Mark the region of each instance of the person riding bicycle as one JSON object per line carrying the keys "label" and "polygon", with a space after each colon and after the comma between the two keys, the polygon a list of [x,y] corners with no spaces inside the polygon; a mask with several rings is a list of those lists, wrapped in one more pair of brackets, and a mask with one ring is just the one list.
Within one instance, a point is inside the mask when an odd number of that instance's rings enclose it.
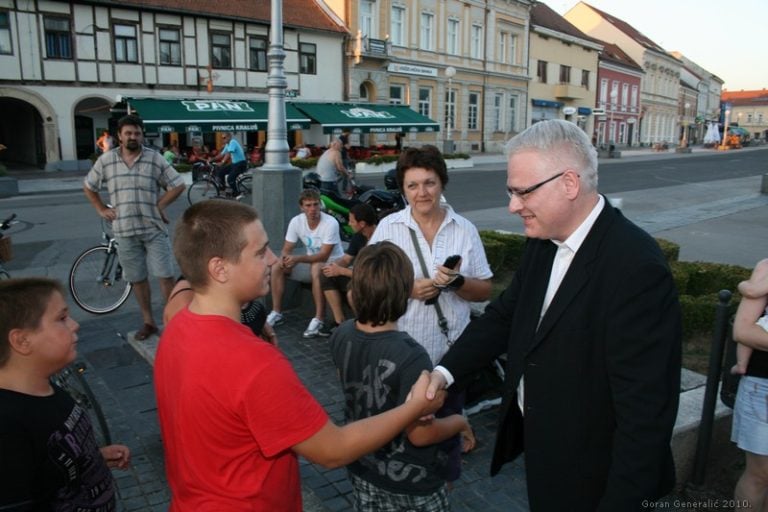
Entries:
{"label": "person riding bicycle", "polygon": [[235,137],[234,139],[232,132],[225,132],[222,136],[222,140],[225,144],[219,155],[208,161],[210,162],[223,164],[217,172],[217,176],[221,182],[232,190],[233,196],[238,196],[240,193],[237,186],[236,177],[247,170],[247,161],[242,147]]}
{"label": "person riding bicycle", "polygon": [[341,152],[342,146],[342,142],[338,140],[333,140],[327,150],[320,156],[317,162],[317,171],[320,177],[320,191],[327,192],[338,193],[339,188],[337,182],[339,175],[344,178],[345,181],[349,179],[349,174],[344,165]]}

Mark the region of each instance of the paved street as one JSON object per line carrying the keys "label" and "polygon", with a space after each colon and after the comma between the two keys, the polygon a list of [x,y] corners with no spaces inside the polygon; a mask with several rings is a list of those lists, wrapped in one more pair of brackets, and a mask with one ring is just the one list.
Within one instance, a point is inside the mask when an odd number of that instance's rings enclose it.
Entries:
{"label": "paved street", "polygon": [[[139,317],[135,303],[131,300],[117,312],[100,318],[74,309],[72,314],[81,323],[79,352],[90,368],[88,377],[109,419],[114,441],[128,444],[133,452],[133,468],[126,472],[116,472],[120,491],[120,510],[166,511],[169,498],[162,465],[162,451],[152,387],[151,367],[126,340],[128,333],[138,327]],[[768,197],[759,193],[761,176],[752,175],[697,183],[676,183],[652,189],[625,190],[609,195],[613,200],[620,199],[625,214],[650,232],[681,244],[681,259],[733,263],[749,266],[768,253],[768,238],[764,235],[768,221]],[[0,200],[0,214],[20,209],[20,218],[31,222],[14,240],[17,257],[8,267],[15,276],[42,274],[64,279],[75,256],[86,247],[98,242],[98,222],[65,224],[68,218],[77,218],[70,212],[89,207],[81,195],[67,194],[65,189],[58,193]],[[479,443],[478,449],[464,458],[464,473],[451,495],[453,511],[521,511],[528,510],[522,462],[507,465],[501,475],[492,479],[487,475],[496,417],[496,410],[488,410],[471,418]],[[300,337],[307,320],[296,311],[287,313],[287,324],[278,328],[281,347],[306,385],[334,418],[340,422],[343,400],[327,347],[327,339],[305,340]],[[343,469],[329,471],[304,462],[301,469],[306,511],[351,510],[349,499],[350,488]],[[483,229],[498,228],[520,232],[520,222],[508,214],[503,206],[460,211]],[[676,158],[692,158],[688,155],[670,155],[666,159],[640,154],[626,159],[647,158],[649,167],[664,165]],[[478,171],[502,160],[496,155],[495,160],[478,158]],[[186,204],[180,199],[171,212],[176,219]],[[36,240],[33,231],[52,230],[51,235]],[[55,242],[55,231],[68,230],[60,235],[67,243]],[[610,162],[611,172],[618,172],[622,163]],[[768,147],[750,150],[768,157]],[[30,208],[30,198],[46,207]],[[155,307],[159,317],[161,306],[155,295]]]}

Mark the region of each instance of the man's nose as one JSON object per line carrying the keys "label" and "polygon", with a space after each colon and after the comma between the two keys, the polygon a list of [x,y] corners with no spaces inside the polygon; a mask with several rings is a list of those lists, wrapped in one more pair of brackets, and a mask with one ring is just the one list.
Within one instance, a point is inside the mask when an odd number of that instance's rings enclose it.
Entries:
{"label": "man's nose", "polygon": [[512,194],[509,200],[508,209],[510,213],[515,214],[519,214],[523,208],[524,204],[522,200],[515,194]]}

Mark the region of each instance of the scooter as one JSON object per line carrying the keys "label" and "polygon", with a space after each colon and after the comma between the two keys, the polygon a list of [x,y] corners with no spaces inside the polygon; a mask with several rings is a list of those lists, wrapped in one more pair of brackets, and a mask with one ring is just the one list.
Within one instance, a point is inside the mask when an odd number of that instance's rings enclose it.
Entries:
{"label": "scooter", "polygon": [[338,193],[330,192],[320,189],[320,176],[316,173],[312,172],[303,177],[303,188],[317,188],[320,192],[323,211],[335,218],[339,224],[342,241],[350,241],[355,232],[348,223],[349,211],[354,205],[360,203],[366,203],[373,207],[380,219],[393,212],[405,208],[405,202],[400,194],[392,191],[375,189],[367,186],[358,186],[353,179],[350,189],[352,193],[350,197],[345,197]]}

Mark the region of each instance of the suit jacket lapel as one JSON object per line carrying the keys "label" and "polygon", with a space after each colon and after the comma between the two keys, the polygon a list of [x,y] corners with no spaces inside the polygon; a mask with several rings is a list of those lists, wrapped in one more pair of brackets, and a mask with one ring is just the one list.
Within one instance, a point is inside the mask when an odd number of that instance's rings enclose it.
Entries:
{"label": "suit jacket lapel", "polygon": [[[606,199],[604,207],[574,258],[537,329],[533,342],[529,347],[528,352],[532,350],[545,338],[548,333],[567,310],[569,306],[587,284],[593,271],[593,263],[598,256],[603,237],[616,216],[616,211]],[[548,284],[547,280],[544,284],[545,291]]]}

